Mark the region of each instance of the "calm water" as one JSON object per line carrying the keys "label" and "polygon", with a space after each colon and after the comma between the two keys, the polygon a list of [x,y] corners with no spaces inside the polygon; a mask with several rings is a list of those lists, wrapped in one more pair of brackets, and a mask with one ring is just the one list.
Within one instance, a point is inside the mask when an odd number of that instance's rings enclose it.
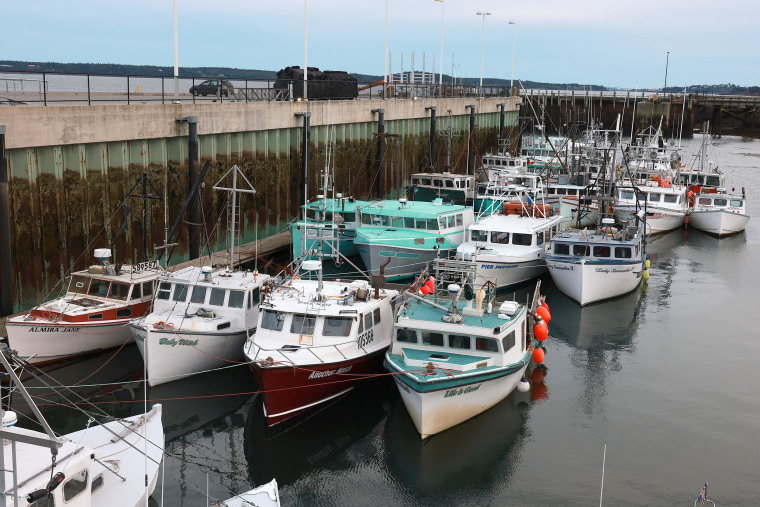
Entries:
{"label": "calm water", "polygon": [[[272,435],[265,430],[260,404],[254,394],[220,395],[255,391],[250,373],[239,367],[154,388],[148,391],[148,398],[163,401],[167,443],[165,466],[164,505],[205,506],[207,490],[213,498],[225,498],[275,477],[285,506],[594,505],[600,500],[603,451],[607,443],[604,489],[604,505],[692,505],[705,481],[709,481],[708,495],[719,505],[757,505],[757,450],[754,439],[760,432],[760,405],[757,401],[759,342],[752,319],[760,275],[754,260],[760,258],[760,216],[754,217],[746,233],[720,241],[694,231],[676,231],[650,241],[648,250],[653,261],[648,285],[619,300],[582,309],[545,282],[544,287],[552,313],[545,371],[533,371],[534,389],[531,394],[515,394],[485,414],[421,443],[391,381],[380,377],[286,432]],[[747,188],[750,213],[756,215],[760,202],[760,142],[725,137],[715,141],[715,159],[727,175],[728,184]],[[127,381],[126,388],[81,388],[82,393],[106,404],[101,407],[118,414],[142,411],[139,353],[124,349],[119,356],[121,372],[98,373],[99,381]],[[58,371],[72,383],[94,371],[107,355]],[[48,413],[60,429],[80,424],[80,419],[58,409]],[[698,140],[687,142],[686,152],[696,151]],[[160,506],[162,493],[159,487],[153,496]]]}

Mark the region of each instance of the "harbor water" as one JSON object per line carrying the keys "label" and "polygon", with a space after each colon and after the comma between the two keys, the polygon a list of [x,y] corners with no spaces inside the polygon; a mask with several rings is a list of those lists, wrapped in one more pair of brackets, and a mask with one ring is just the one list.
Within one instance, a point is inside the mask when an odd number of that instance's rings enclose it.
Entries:
{"label": "harbor water", "polygon": [[[726,175],[727,185],[746,188],[750,219],[746,232],[720,240],[693,230],[678,230],[650,239],[647,249],[651,262],[649,283],[617,300],[581,308],[543,279],[542,288],[551,310],[545,368],[531,371],[532,392],[517,393],[478,417],[421,442],[391,379],[382,375],[292,427],[275,432],[267,430],[253,379],[245,366],[239,365],[152,388],[143,386],[140,355],[133,346],[125,347],[103,368],[115,350],[49,372],[55,377],[105,410],[119,416],[142,412],[146,403],[162,402],[167,442],[163,477],[153,496],[152,505],[205,506],[209,499],[224,499],[276,478],[283,506],[595,505],[602,497],[604,505],[692,505],[705,482],[709,482],[708,496],[719,505],[757,505],[755,437],[760,433],[760,410],[756,390],[760,380],[760,347],[753,315],[760,285],[760,269],[753,263],[760,258],[760,141],[727,136],[713,141],[713,159]],[[74,411],[40,402],[53,427],[64,432],[84,427],[87,420]],[[685,166],[699,149],[700,135],[684,144]]]}

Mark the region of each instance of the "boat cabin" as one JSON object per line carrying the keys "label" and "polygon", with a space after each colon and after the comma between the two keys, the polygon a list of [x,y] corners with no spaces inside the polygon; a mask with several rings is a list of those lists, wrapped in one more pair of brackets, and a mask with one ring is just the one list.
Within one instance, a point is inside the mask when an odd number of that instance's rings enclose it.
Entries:
{"label": "boat cabin", "polygon": [[608,261],[615,259],[623,261],[629,261],[632,259],[639,258],[641,253],[641,243],[637,242],[629,245],[621,244],[619,242],[606,244],[607,243],[598,244],[592,243],[587,240],[579,240],[578,238],[566,239],[556,236],[552,242],[552,255],[558,256],[579,257]]}
{"label": "boat cabin", "polygon": [[695,199],[694,209],[702,211],[709,210],[716,210],[721,209],[736,213],[745,213],[745,200],[738,196],[728,195],[719,193],[711,194],[698,194]]}
{"label": "boat cabin", "polygon": [[[646,202],[646,204],[664,206],[677,206],[684,203],[685,196],[678,192],[671,191],[673,187],[645,187],[638,193],[638,201],[642,203]],[[617,198],[619,202],[629,204],[635,202],[634,195],[634,190],[630,188],[619,188]],[[666,193],[665,190],[671,190]]]}

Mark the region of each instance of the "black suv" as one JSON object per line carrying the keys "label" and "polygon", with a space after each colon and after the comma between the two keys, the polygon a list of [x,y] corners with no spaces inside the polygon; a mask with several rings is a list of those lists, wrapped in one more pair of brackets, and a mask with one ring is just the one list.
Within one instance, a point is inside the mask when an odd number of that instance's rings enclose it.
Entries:
{"label": "black suv", "polygon": [[231,83],[225,79],[210,79],[212,80],[207,80],[197,85],[191,87],[189,91],[194,96],[201,95],[205,96],[210,95],[223,95],[227,97],[233,94],[234,89]]}

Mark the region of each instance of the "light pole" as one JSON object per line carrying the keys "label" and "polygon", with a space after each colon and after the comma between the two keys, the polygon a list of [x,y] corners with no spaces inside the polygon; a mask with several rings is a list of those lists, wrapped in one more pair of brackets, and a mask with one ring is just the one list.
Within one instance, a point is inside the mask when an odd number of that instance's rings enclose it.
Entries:
{"label": "light pole", "polygon": [[484,48],[484,26],[485,16],[490,15],[490,12],[481,12],[479,10],[476,14],[482,16],[482,32],[481,55],[481,61],[480,84],[480,92],[482,95],[483,77],[483,70]]}
{"label": "light pole", "polygon": [[667,84],[668,62],[669,64],[669,50],[666,55],[666,64],[665,79],[663,91],[663,96],[666,92]]}
{"label": "light pole", "polygon": [[174,7],[173,11],[174,17],[174,101],[175,103],[179,102],[179,92],[178,69],[178,40],[177,17],[177,11],[176,0],[174,0]]}
{"label": "light pole", "polygon": [[304,0],[305,2],[305,25],[304,48],[304,90],[303,97],[304,101],[308,100],[308,76],[307,53],[308,25],[308,0]]}
{"label": "light pole", "polygon": [[383,99],[387,98],[386,96],[388,84],[388,0],[386,0],[385,17],[385,65],[383,87]]}
{"label": "light pole", "polygon": [[441,3],[442,7],[441,37],[440,54],[440,67],[439,86],[442,87],[443,58],[443,51],[444,29],[444,13],[445,5],[444,0],[434,0],[437,2]]}
{"label": "light pole", "polygon": [[514,65],[515,50],[516,38],[516,22],[512,21],[509,21],[509,24],[513,25],[513,45],[512,62],[512,66],[510,84],[510,96],[512,93],[513,87]]}

